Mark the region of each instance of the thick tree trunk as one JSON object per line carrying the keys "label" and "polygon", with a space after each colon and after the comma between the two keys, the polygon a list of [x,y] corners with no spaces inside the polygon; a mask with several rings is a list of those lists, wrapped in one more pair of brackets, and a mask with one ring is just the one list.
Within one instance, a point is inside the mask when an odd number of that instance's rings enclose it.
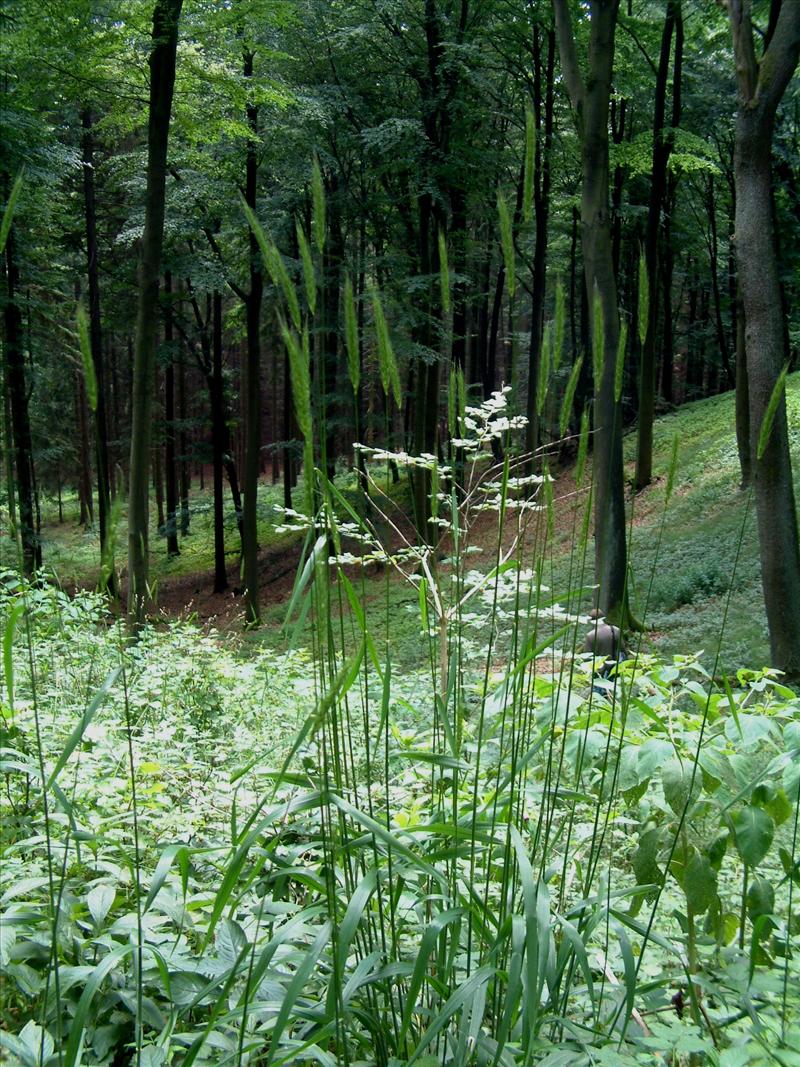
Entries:
{"label": "thick tree trunk", "polygon": [[131,430],[128,561],[128,611],[135,629],[143,623],[150,599],[149,580],[149,542],[148,538],[149,506],[148,493],[159,276],[163,234],[168,134],[174,86],[178,25],[183,0],[156,0],[153,21],[153,47],[150,57],[150,85],[147,181],[144,229],[139,267],[139,292],[135,339]]}
{"label": "thick tree trunk", "polygon": [[83,145],[83,183],[86,238],[90,345],[97,387],[97,401],[94,415],[96,460],[98,491],[98,513],[102,566],[101,583],[112,597],[116,595],[116,573],[110,554],[111,539],[109,526],[112,494],[107,419],[106,375],[103,355],[95,187],[93,124],[91,111],[87,108],[82,111]]}
{"label": "thick tree trunk", "polygon": [[22,334],[22,318],[18,300],[19,277],[15,251],[15,231],[12,224],[5,247],[7,292],[4,313],[4,345],[6,364],[6,379],[8,387],[13,435],[19,521],[18,530],[21,540],[23,573],[30,577],[42,564],[41,548],[37,530],[37,512],[33,452],[28,405],[28,391],[26,381]]}
{"label": "thick tree trunk", "polygon": [[[597,291],[603,316],[603,371],[600,381],[595,383],[593,468],[595,492],[595,561],[596,601],[606,617],[623,626],[631,624],[627,592],[627,559],[621,419],[615,396],[615,371],[620,327],[609,213],[609,110],[616,24],[619,0],[591,0],[591,20],[587,77],[584,81],[580,71],[567,0],[553,0],[562,70],[577,120],[582,157],[581,230],[585,279],[589,295]],[[590,316],[595,301],[589,298]]]}
{"label": "thick tree trunk", "polygon": [[[261,440],[260,321],[263,287],[258,247],[254,234],[249,231],[250,268],[250,286],[245,303],[247,347],[245,374],[246,395],[242,530],[243,574],[246,602],[246,616],[249,624],[256,625],[260,620],[258,557],[257,503]],[[247,107],[247,120],[251,135],[247,148],[245,198],[248,205],[255,211],[256,205],[258,108],[249,101]],[[252,78],[254,53],[246,49],[244,56],[244,74],[246,78]]]}
{"label": "thick tree trunk", "polygon": [[[736,254],[743,309],[752,448],[757,449],[763,421],[780,372],[788,356],[773,220],[771,154],[775,112],[800,57],[800,4],[786,2],[780,7],[776,25],[760,63],[756,61],[748,3],[731,0],[729,6],[739,87],[735,156],[736,206]],[[785,399],[782,394],[763,455],[753,454],[753,473],[760,546],[762,577],[773,664],[793,678],[800,678],[800,552]]]}

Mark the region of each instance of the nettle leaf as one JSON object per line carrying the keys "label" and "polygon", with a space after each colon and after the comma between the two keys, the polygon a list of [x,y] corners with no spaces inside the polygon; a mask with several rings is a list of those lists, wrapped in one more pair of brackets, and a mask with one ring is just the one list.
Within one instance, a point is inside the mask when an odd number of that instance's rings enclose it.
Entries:
{"label": "nettle leaf", "polygon": [[696,851],[689,860],[684,873],[683,887],[689,907],[697,914],[703,914],[712,904],[717,896],[717,875],[707,857]]}
{"label": "nettle leaf", "polygon": [[767,854],[773,841],[775,826],[774,820],[766,811],[753,805],[748,805],[734,813],[731,820],[733,828],[735,845],[743,862],[749,866],[755,866],[761,862]]}
{"label": "nettle leaf", "polygon": [[774,912],[775,900],[775,893],[773,885],[768,879],[761,876],[756,876],[748,888],[746,903],[748,916],[754,923],[759,917],[770,915]]}
{"label": "nettle leaf", "polygon": [[98,928],[103,922],[113,905],[116,894],[114,887],[107,885],[100,885],[92,888],[89,892],[87,898],[87,905],[92,918]]}
{"label": "nettle leaf", "polygon": [[690,806],[699,791],[700,777],[693,774],[693,764],[682,764],[678,759],[672,759],[664,767],[662,771],[662,786],[666,802],[677,816],[681,816]]}
{"label": "nettle leaf", "polygon": [[638,885],[660,884],[663,879],[663,874],[657,862],[660,840],[660,836],[657,828],[653,827],[646,830],[640,835],[639,846],[633,857],[633,867],[636,880]]}

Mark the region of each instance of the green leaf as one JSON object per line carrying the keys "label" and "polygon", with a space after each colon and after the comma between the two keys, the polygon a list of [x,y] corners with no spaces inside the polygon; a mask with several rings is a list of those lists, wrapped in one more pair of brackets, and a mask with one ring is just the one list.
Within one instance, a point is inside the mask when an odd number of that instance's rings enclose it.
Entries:
{"label": "green leaf", "polygon": [[716,898],[717,894],[717,879],[716,874],[707,857],[695,851],[688,863],[685,870],[683,880],[683,888],[689,907],[698,915],[702,914],[709,908]]}
{"label": "green leaf", "polygon": [[348,359],[348,371],[354,395],[357,394],[360,383],[360,355],[357,317],[352,282],[347,272],[344,281],[344,314],[345,340]]}
{"label": "green leaf", "polygon": [[748,888],[746,900],[747,913],[752,922],[763,916],[771,915],[774,911],[775,903],[775,891],[773,885],[766,877],[756,876],[752,880]]}
{"label": "green leaf", "polygon": [[691,806],[691,802],[699,790],[699,783],[696,776],[693,784],[692,764],[685,765],[676,759],[672,759],[662,768],[662,786],[665,799],[675,814],[680,817]]}
{"label": "green leaf", "polygon": [[670,464],[667,479],[665,494],[665,506],[669,501],[672,494],[676,475],[679,449],[679,437],[675,433],[673,440]]}
{"label": "green leaf", "polygon": [[649,279],[645,257],[642,250],[639,257],[638,286],[638,332],[640,344],[644,345],[647,331],[649,312]]}
{"label": "green leaf", "polygon": [[535,146],[536,138],[535,117],[531,101],[527,99],[526,103],[525,116],[525,152],[524,169],[522,215],[525,222],[529,221],[533,202],[533,195],[535,171]]}
{"label": "green leaf", "polygon": [[628,329],[627,322],[623,319],[620,324],[620,328],[615,370],[615,402],[619,403],[621,398],[624,373],[626,346],[627,348]]}
{"label": "green leaf", "polygon": [[402,398],[399,374],[387,324],[378,292],[373,289],[371,293],[377,340],[379,366],[382,385],[387,398],[392,394],[398,409],[402,406]]}
{"label": "green leaf", "polygon": [[552,365],[554,374],[558,371],[563,354],[566,317],[566,302],[565,289],[560,275],[556,283],[555,302],[555,323]]}
{"label": "green leaf", "polygon": [[311,184],[312,190],[312,227],[314,238],[318,249],[321,254],[325,243],[326,221],[326,210],[324,186],[321,170],[317,156],[315,155],[312,162]]}
{"label": "green leaf", "polygon": [[[306,442],[313,442],[313,427],[311,409],[311,396],[310,373],[307,355],[307,348],[279,315],[279,324],[289,358],[292,390],[298,426]],[[305,475],[310,476],[308,470]]]}
{"label": "green leaf", "polygon": [[86,729],[89,725],[97,712],[107,699],[113,686],[121,672],[121,667],[117,667],[110,672],[87,706],[77,725],[73,730],[61,752],[57,761],[47,780],[46,788],[50,789],[73,752],[82,739]]}
{"label": "green leaf", "polygon": [[552,323],[548,323],[543,332],[541,350],[539,373],[537,384],[537,403],[536,408],[538,416],[542,414],[548,390],[550,376],[551,362],[552,330]]}
{"label": "green leaf", "polygon": [[441,229],[438,234],[439,268],[440,277],[441,297],[442,310],[445,315],[449,314],[451,306],[449,269],[447,243],[445,234]]}
{"label": "green leaf", "polygon": [[764,809],[749,805],[733,813],[732,818],[735,845],[743,862],[750,867],[758,865],[767,854],[773,841],[775,825],[771,816]]}
{"label": "green leaf", "polygon": [[501,247],[503,254],[509,297],[513,298],[515,291],[516,282],[515,253],[512,223],[507,202],[502,190],[498,189],[497,198],[497,205],[500,228]]}
{"label": "green leaf", "polygon": [[426,975],[430,958],[436,946],[440,935],[447,926],[461,919],[463,912],[461,908],[440,912],[426,922],[416,953],[414,969],[404,996],[404,1007],[399,1040],[400,1046],[404,1043],[410,1027],[413,1013],[418,1007],[418,1000]]}
{"label": "green leaf", "polygon": [[264,264],[273,283],[282,292],[295,328],[299,330],[301,325],[301,316],[298,298],[294,286],[290,280],[281,256],[276,246],[267,236],[260,224],[254,212],[244,199],[240,196],[242,208],[261,252]]}
{"label": "green leaf", "polygon": [[589,425],[589,408],[586,404],[582,414],[577,456],[575,468],[575,483],[578,487],[582,484],[588,450]]}
{"label": "green leaf", "polygon": [[13,716],[14,708],[14,676],[13,653],[13,640],[16,627],[26,607],[25,599],[21,597],[9,608],[3,635],[3,659],[5,684],[9,707]]}
{"label": "green leaf", "polygon": [[595,286],[593,297],[592,326],[592,342],[594,385],[595,395],[600,395],[605,361],[605,334],[603,309],[599,289]]}
{"label": "green leaf", "polygon": [[789,366],[787,362],[781,371],[777,379],[761,423],[757,451],[757,460],[761,460],[767,447],[775,417],[783,398]]}
{"label": "green leaf", "polygon": [[116,894],[114,887],[106,884],[102,884],[92,888],[87,895],[87,905],[91,916],[96,926],[100,927],[113,905]]}
{"label": "green leaf", "polygon": [[583,358],[581,355],[573,366],[567,384],[562,402],[559,427],[561,437],[565,436],[569,424],[575,393],[580,376],[583,363]]}
{"label": "green leaf", "polygon": [[300,222],[295,220],[297,240],[302,262],[306,295],[309,309],[312,315],[315,313],[317,293],[315,271],[311,250]]}
{"label": "green leaf", "polygon": [[4,251],[13,220],[17,201],[22,190],[24,169],[23,167],[19,172],[12,187],[10,194],[3,213],[2,221],[0,224],[0,255]]}
{"label": "green leaf", "polygon": [[77,329],[84,376],[87,399],[91,411],[96,413],[98,396],[94,362],[92,357],[89,332],[89,326],[86,312],[83,305],[78,303],[76,313]]}
{"label": "green leaf", "polygon": [[657,863],[657,858],[660,846],[660,836],[657,827],[650,827],[640,834],[639,845],[633,857],[633,871],[638,885],[659,885],[663,879],[663,873]]}

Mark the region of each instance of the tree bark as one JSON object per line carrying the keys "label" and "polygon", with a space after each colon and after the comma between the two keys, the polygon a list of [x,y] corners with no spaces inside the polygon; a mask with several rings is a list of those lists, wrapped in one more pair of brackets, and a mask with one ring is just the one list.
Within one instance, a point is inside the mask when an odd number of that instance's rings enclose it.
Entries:
{"label": "tree bark", "polygon": [[627,580],[627,557],[622,450],[621,415],[615,397],[615,371],[619,333],[619,317],[609,214],[609,106],[619,0],[590,0],[591,21],[586,80],[581,74],[567,0],[553,0],[562,71],[575,115],[581,146],[582,172],[581,203],[581,234],[585,275],[591,317],[594,313],[591,293],[598,292],[603,316],[603,371],[600,382],[595,382],[594,424],[595,564],[596,600],[605,616],[623,627],[634,623],[628,607]]}
{"label": "tree bark", "polygon": [[224,592],[228,586],[225,558],[223,478],[225,426],[222,369],[222,303],[220,291],[215,291],[213,298],[213,316],[211,404],[213,469],[214,531],[214,553],[215,565],[214,592]]}
{"label": "tree bark", "polygon": [[[534,191],[534,213],[536,226],[533,265],[530,337],[528,368],[528,393],[526,439],[526,450],[530,455],[528,470],[532,474],[536,464],[535,453],[539,443],[539,425],[537,409],[537,398],[544,324],[551,178],[550,162],[554,125],[554,90],[555,34],[553,30],[546,31],[547,48],[546,61],[542,63],[542,34],[537,24],[534,33],[534,101],[536,132]],[[542,92],[542,78],[543,66],[545,83],[544,98]]]}
{"label": "tree bark", "polygon": [[41,547],[37,531],[36,516],[37,509],[32,439],[31,435],[22,333],[22,316],[18,301],[19,276],[16,258],[15,229],[13,223],[6,242],[6,301],[4,311],[4,346],[6,362],[6,379],[8,387],[13,435],[19,520],[18,529],[21,541],[23,573],[30,578],[42,564]]}
{"label": "tree bark", "polygon": [[164,424],[165,458],[166,522],[167,555],[172,557],[180,554],[178,542],[178,480],[176,462],[174,344],[172,300],[172,275],[167,271],[164,276],[164,290],[166,301],[164,310],[165,316],[164,338],[166,351],[165,382],[165,420]]}
{"label": "tree bark", "polygon": [[87,528],[93,524],[94,518],[94,511],[92,487],[91,455],[88,408],[84,377],[82,371],[77,370],[75,375],[76,381],[76,404],[78,428],[79,450],[79,461],[78,484],[80,509],[79,524]]}
{"label": "tree bark", "polygon": [[653,131],[653,153],[644,252],[649,294],[647,327],[641,355],[636,472],[636,491],[642,491],[652,481],[652,455],[656,381],[656,341],[658,321],[658,237],[666,190],[667,167],[671,148],[671,139],[664,137],[666,95],[672,39],[675,25],[676,0],[668,0],[661,41],[660,55],[655,87]]}
{"label": "tree bark", "polygon": [[133,378],[130,467],[128,562],[128,611],[135,631],[143,624],[150,600],[148,532],[149,514],[149,471],[159,277],[163,236],[168,135],[175,76],[177,39],[182,0],[156,0],[153,18],[153,46],[150,58],[150,86],[148,132],[148,154],[144,233],[142,237],[138,284],[139,292],[136,325]]}
{"label": "tree bark", "polygon": [[[245,423],[245,445],[243,475],[243,490],[244,498],[242,520],[243,574],[246,602],[246,617],[249,624],[257,625],[260,621],[258,558],[257,501],[261,441],[260,318],[263,290],[263,283],[257,243],[253,233],[249,230],[250,272],[250,287],[245,299],[247,347],[245,371],[246,400]],[[245,111],[251,135],[247,145],[245,185],[245,200],[254,211],[256,207],[258,107],[249,100]],[[244,53],[244,78],[252,78],[254,53],[246,49]]]}
{"label": "tree bark", "polygon": [[[761,61],[756,59],[749,0],[728,0],[739,93],[734,164],[736,187],[736,254],[743,309],[752,448],[757,448],[764,418],[782,367],[788,356],[774,229],[771,160],[772,138],[777,108],[800,58],[800,3],[773,4],[773,14],[780,9]],[[763,586],[773,664],[795,679],[800,675],[800,552],[785,399],[782,394],[763,455],[752,457]]]}
{"label": "tree bark", "polygon": [[91,353],[97,387],[97,401],[94,415],[96,460],[98,491],[98,515],[102,565],[101,584],[112,597],[116,595],[116,572],[110,557],[111,536],[109,526],[112,494],[108,436],[105,362],[103,356],[96,208],[93,127],[91,110],[85,107],[81,115],[83,134],[83,181],[89,303],[89,328]]}

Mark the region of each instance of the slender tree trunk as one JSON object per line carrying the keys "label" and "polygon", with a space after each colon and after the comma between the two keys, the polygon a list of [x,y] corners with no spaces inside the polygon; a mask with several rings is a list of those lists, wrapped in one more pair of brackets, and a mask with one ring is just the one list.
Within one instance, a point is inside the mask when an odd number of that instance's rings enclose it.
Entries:
{"label": "slender tree trunk", "polygon": [[177,437],[179,456],[178,465],[180,504],[180,531],[181,537],[188,536],[190,529],[190,510],[189,501],[191,481],[189,458],[189,446],[187,428],[187,410],[186,367],[184,353],[181,352],[178,368],[178,384],[177,382],[179,428]]}
{"label": "slender tree trunk", "polygon": [[165,454],[166,524],[167,552],[168,556],[176,556],[180,554],[178,542],[178,475],[176,463],[174,340],[172,300],[172,280],[170,272],[165,272],[164,278],[165,308],[165,331],[166,363],[164,375],[165,381],[165,420],[164,424]]}
{"label": "slender tree trunk", "polygon": [[79,458],[79,497],[80,507],[79,524],[87,528],[93,524],[94,514],[92,483],[91,453],[89,427],[89,415],[84,378],[82,371],[76,371],[76,404],[78,420]]}
{"label": "slender tree trunk", "polygon": [[655,88],[653,130],[653,153],[644,252],[649,292],[649,304],[646,334],[641,354],[636,473],[636,488],[639,492],[649,485],[652,479],[652,455],[656,381],[656,342],[658,322],[658,237],[666,190],[667,167],[671,148],[671,140],[664,137],[666,95],[672,39],[675,25],[676,0],[669,0],[662,33],[660,55]]}
{"label": "slender tree trunk", "polygon": [[214,553],[215,565],[214,592],[220,593],[228,587],[225,557],[223,480],[223,462],[225,427],[224,422],[224,403],[222,369],[222,303],[220,291],[215,291],[213,298],[213,323],[211,401],[213,468],[214,525]]}
{"label": "slender tree trunk", "polygon": [[716,210],[716,201],[713,175],[709,175],[707,183],[707,204],[710,227],[710,236],[709,245],[711,288],[714,302],[715,322],[718,345],[729,389],[735,385],[735,379],[731,364],[730,350],[723,320],[721,295],[718,272],[718,244]]}
{"label": "slender tree trunk", "polygon": [[98,513],[102,567],[101,572],[101,583],[112,597],[116,595],[116,572],[110,554],[111,542],[109,525],[112,494],[107,419],[107,388],[103,352],[99,273],[99,256],[97,235],[93,129],[92,112],[86,107],[81,114],[83,133],[83,181],[89,303],[89,324],[91,353],[97,387],[97,399],[94,417],[96,463],[98,490]]}
{"label": "slender tree trunk", "polygon": [[741,474],[740,488],[744,489],[750,486],[752,475],[752,446],[750,436],[749,394],[746,355],[745,325],[741,294],[737,291],[737,298],[738,309],[736,319],[736,362],[735,413],[737,448]]}
{"label": "slender tree trunk", "polygon": [[[581,227],[585,279],[589,294],[597,292],[603,316],[603,366],[600,381],[595,383],[594,430],[595,540],[595,579],[598,586],[597,601],[605,616],[623,626],[634,624],[628,608],[627,583],[627,552],[623,476],[621,415],[615,397],[615,374],[619,332],[619,316],[609,213],[609,110],[616,24],[619,0],[593,0],[590,4],[591,19],[587,76],[585,81],[580,71],[567,0],[554,0],[556,27],[563,74],[576,117],[580,139],[582,160]],[[595,301],[589,299],[590,315]]]}
{"label": "slender tree trunk", "polygon": [[[537,139],[535,157],[534,196],[534,211],[536,227],[533,267],[530,336],[528,367],[528,393],[526,439],[526,450],[530,455],[528,469],[531,474],[536,464],[535,453],[539,443],[539,422],[537,410],[537,398],[544,324],[551,178],[550,161],[554,124],[554,93],[555,31],[546,31],[547,53],[544,65],[542,61],[542,33],[537,25],[534,34],[534,104]],[[545,91],[542,95],[542,70],[544,66]]]}
{"label": "slender tree trunk", "polygon": [[130,467],[128,570],[128,610],[135,629],[144,622],[150,598],[148,525],[149,521],[148,479],[151,441],[151,424],[156,345],[156,325],[161,254],[163,235],[168,134],[174,86],[178,25],[183,0],[156,0],[153,21],[153,47],[150,57],[150,85],[147,181],[144,229],[139,267],[139,294],[136,325],[133,382]]}
{"label": "slender tree trunk", "polygon": [[[778,19],[760,62],[756,59],[749,5],[745,0],[730,0],[729,7],[739,92],[734,169],[736,185],[736,255],[743,308],[752,447],[757,449],[769,403],[788,354],[773,219],[771,157],[775,113],[800,58],[800,3],[772,5]],[[800,547],[788,435],[785,395],[781,395],[762,457],[753,455],[753,474],[759,534],[762,577],[773,664],[793,678],[800,678]]]}
{"label": "slender tree trunk", "polygon": [[[263,286],[258,247],[254,234],[249,231],[250,268],[250,285],[246,301],[246,319],[247,351],[245,373],[246,394],[245,449],[243,479],[244,500],[242,518],[243,575],[245,589],[247,622],[253,626],[260,622],[258,556],[257,501],[261,441],[260,322]],[[247,146],[245,200],[252,209],[256,208],[258,108],[248,100],[247,109],[247,121],[251,136]],[[252,78],[254,54],[247,49],[244,54],[244,78]]]}
{"label": "slender tree trunk", "polygon": [[322,376],[321,401],[323,409],[321,423],[324,427],[325,465],[327,476],[332,479],[335,472],[336,450],[335,428],[337,375],[339,359],[339,312],[341,273],[344,244],[337,194],[336,181],[328,186],[328,234],[323,253],[323,284],[321,294],[322,328]]}
{"label": "slender tree trunk", "polygon": [[295,459],[290,443],[294,438],[293,396],[292,396],[290,366],[288,352],[284,348],[283,371],[283,435],[285,443],[283,457],[283,498],[284,508],[292,509],[292,489],[295,483],[294,477]]}
{"label": "slender tree trunk", "polygon": [[6,362],[6,378],[8,386],[13,434],[19,523],[18,529],[21,540],[23,573],[30,577],[42,564],[40,540],[37,534],[34,464],[28,405],[28,391],[26,381],[22,333],[22,316],[18,301],[19,276],[16,260],[15,228],[13,224],[8,235],[5,251],[6,259],[6,300],[4,312],[4,346]]}
{"label": "slender tree trunk", "polygon": [[[160,409],[156,415],[157,423],[156,441],[153,447],[152,479],[156,505],[158,531],[161,536],[165,531],[166,519],[164,507],[164,486],[161,432],[163,425],[163,420]],[[159,376],[156,369],[155,388],[155,394],[159,409],[161,408],[160,399],[161,390]]]}
{"label": "slender tree trunk", "polygon": [[8,362],[4,361],[3,369],[4,385],[3,430],[3,439],[4,461],[9,518],[9,531],[13,537],[16,537],[17,518],[15,484],[14,479],[14,448],[11,406],[11,392],[8,371]]}

